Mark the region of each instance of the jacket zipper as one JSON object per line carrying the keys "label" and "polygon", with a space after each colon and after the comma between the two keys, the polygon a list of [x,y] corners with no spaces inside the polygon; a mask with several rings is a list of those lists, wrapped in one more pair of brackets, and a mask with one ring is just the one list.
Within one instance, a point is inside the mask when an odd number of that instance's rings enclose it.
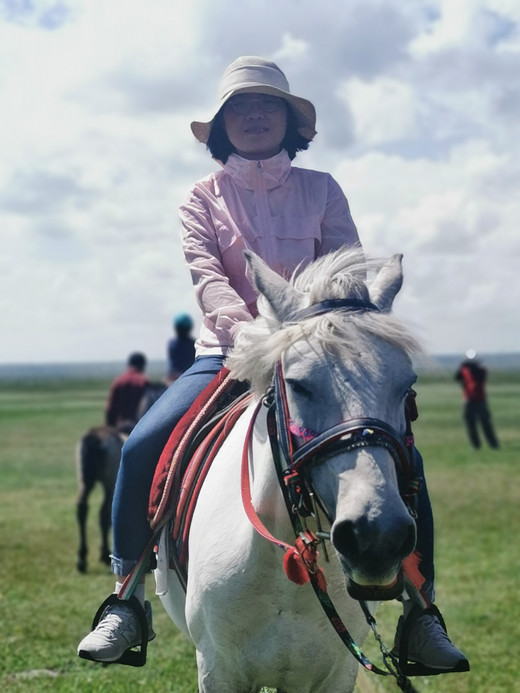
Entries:
{"label": "jacket zipper", "polygon": [[274,262],[273,241],[268,202],[267,189],[265,184],[264,169],[260,159],[257,163],[257,168],[260,178],[261,185],[257,186],[257,208],[259,217],[264,235],[264,246],[267,252],[264,260],[271,268]]}

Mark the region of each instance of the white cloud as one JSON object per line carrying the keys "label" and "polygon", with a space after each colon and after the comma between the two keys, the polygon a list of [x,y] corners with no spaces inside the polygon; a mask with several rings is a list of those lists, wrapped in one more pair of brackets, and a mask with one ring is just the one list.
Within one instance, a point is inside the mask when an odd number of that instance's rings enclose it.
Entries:
{"label": "white cloud", "polygon": [[[520,285],[516,277],[520,250],[520,234],[515,233],[520,217],[520,201],[512,192],[501,187],[504,171],[515,171],[517,180],[519,167],[515,160],[493,154],[488,143],[474,142],[455,149],[448,160],[407,160],[394,156],[368,154],[355,161],[347,162],[337,169],[336,175],[355,202],[355,216],[364,245],[371,254],[385,255],[397,252],[405,253],[406,289],[400,299],[400,308],[420,329],[429,348],[435,351],[463,350],[466,341],[481,342],[480,350],[495,350],[499,340],[505,348],[515,350],[514,341],[519,337],[515,322],[506,317],[515,314],[520,300]],[[497,329],[488,329],[485,325],[495,325]]]}
{"label": "white cloud", "polygon": [[357,79],[348,81],[340,91],[354,118],[354,129],[356,137],[368,146],[375,145],[391,140],[402,139],[416,135],[417,101],[411,86],[390,78],[384,78],[367,83]]}
{"label": "white cloud", "polygon": [[281,42],[282,44],[279,50],[276,51],[272,57],[276,61],[283,61],[288,60],[295,61],[303,59],[308,54],[309,44],[305,41],[294,37],[289,33],[285,33],[282,37]]}

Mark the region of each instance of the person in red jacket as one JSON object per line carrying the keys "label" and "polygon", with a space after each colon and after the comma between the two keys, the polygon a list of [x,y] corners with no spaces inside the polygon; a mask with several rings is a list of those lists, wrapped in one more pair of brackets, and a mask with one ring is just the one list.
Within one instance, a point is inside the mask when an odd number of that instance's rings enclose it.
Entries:
{"label": "person in red jacket", "polygon": [[114,379],[110,388],[105,411],[105,421],[107,425],[130,431],[137,422],[139,405],[146,389],[150,384],[144,373],[147,361],[145,355],[139,352],[134,352],[129,356],[126,370]]}
{"label": "person in red jacket", "polygon": [[485,384],[487,376],[487,370],[478,360],[476,351],[471,349],[466,352],[466,358],[462,363],[455,375],[455,379],[461,383],[463,389],[464,407],[464,418],[470,442],[474,448],[480,448],[481,444],[478,428],[479,423],[490,447],[498,449],[499,443],[493,425],[485,391]]}

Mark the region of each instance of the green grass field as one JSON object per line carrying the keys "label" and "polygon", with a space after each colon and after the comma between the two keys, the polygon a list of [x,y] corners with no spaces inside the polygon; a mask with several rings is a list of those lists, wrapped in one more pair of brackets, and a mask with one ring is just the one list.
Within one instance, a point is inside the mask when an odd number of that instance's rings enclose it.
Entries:
{"label": "green grass field", "polygon": [[[80,576],[75,569],[77,534],[75,518],[76,480],[74,449],[77,441],[89,426],[101,423],[108,381],[0,383],[0,624],[0,687],[7,692],[42,691],[127,693],[143,686],[148,693],[194,693],[197,689],[193,649],[168,620],[156,597],[152,597],[157,640],[150,645],[147,666],[141,669],[117,666],[105,667],[80,660],[75,654],[77,642],[86,633],[99,602],[113,590],[113,580],[108,568],[99,563],[97,517],[101,496],[97,491],[91,502],[89,574]],[[423,378],[418,385],[420,418],[415,427],[416,441],[425,459],[430,492],[436,520],[437,601],[445,617],[453,640],[470,656],[471,673],[413,680],[419,691],[466,693],[513,693],[520,690],[518,647],[520,640],[520,614],[518,538],[520,534],[520,373],[493,375],[488,390],[494,418],[502,446],[499,451],[470,449],[461,420],[461,400],[457,385],[448,378]],[[384,604],[378,613],[380,627],[390,645],[399,611],[398,603]],[[374,691],[398,690],[394,684],[370,677]],[[374,654],[370,642],[365,649]]]}

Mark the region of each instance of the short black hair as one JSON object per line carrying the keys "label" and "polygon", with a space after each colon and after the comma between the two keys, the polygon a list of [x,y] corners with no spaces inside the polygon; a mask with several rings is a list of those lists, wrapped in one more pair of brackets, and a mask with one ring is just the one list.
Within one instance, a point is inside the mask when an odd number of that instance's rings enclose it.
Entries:
{"label": "short black hair", "polygon": [[138,371],[143,372],[146,367],[146,358],[144,354],[140,352],[134,352],[129,356],[128,361],[128,366],[136,368]]}
{"label": "short black hair", "polygon": [[[225,104],[214,117],[213,124],[207,142],[207,148],[210,152],[213,158],[225,164],[229,156],[236,151],[229,139],[225,128],[223,111]],[[280,147],[285,149],[290,159],[294,159],[298,151],[303,151],[308,149],[311,140],[304,137],[299,133],[297,121],[293,111],[285,99],[287,114],[287,124],[286,133]]]}

